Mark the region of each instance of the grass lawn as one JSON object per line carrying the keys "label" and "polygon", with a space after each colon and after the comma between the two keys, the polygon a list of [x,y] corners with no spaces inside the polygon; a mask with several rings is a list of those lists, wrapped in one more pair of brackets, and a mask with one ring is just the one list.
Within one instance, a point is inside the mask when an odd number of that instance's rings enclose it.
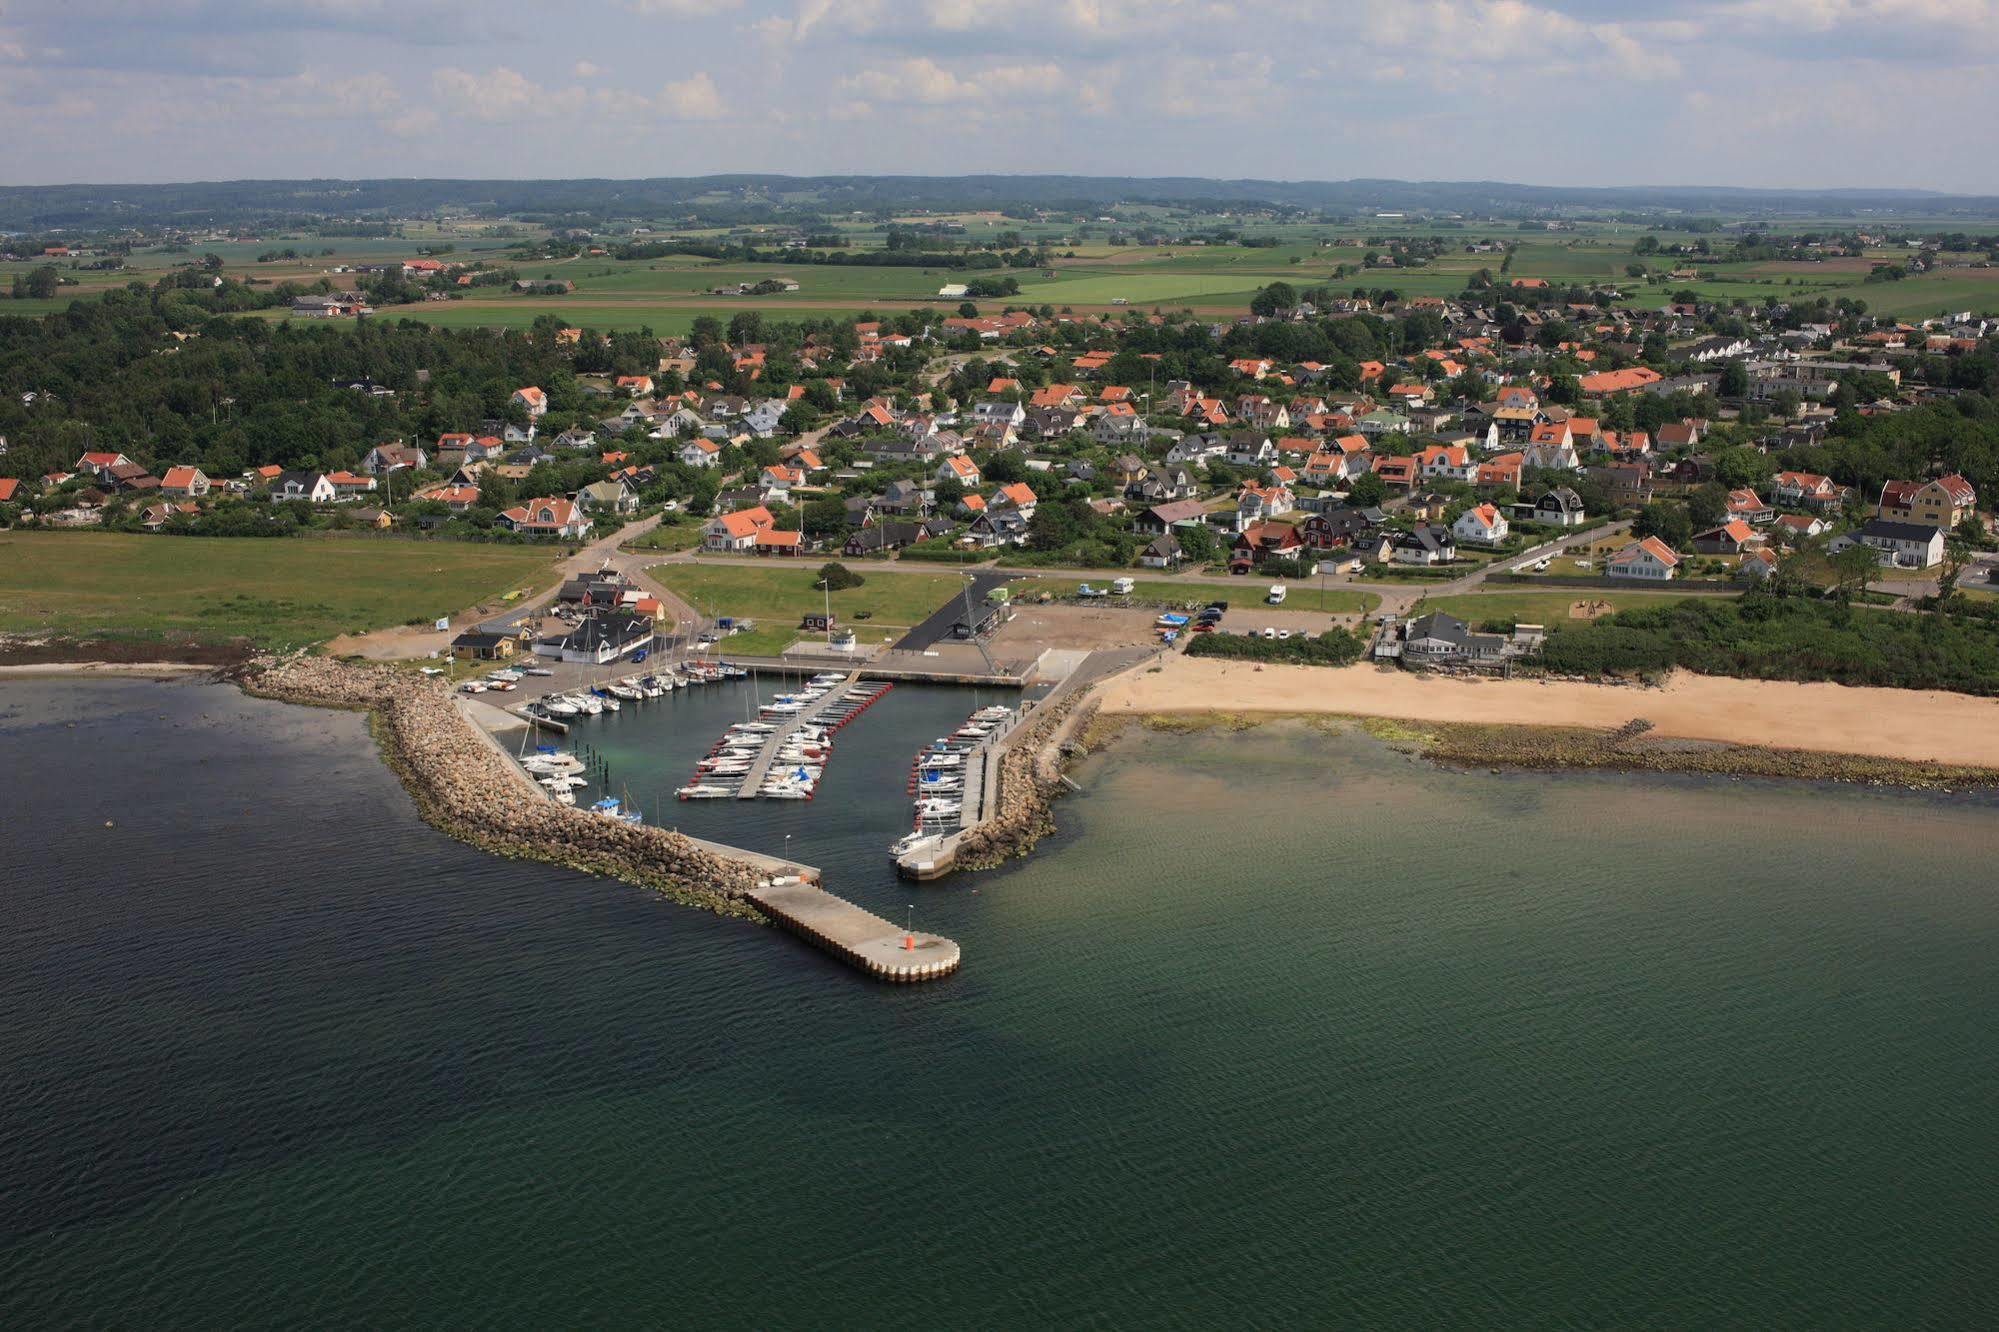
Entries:
{"label": "grass lawn", "polygon": [[[1510,591],[1425,598],[1412,613],[1417,615],[1441,611],[1475,625],[1493,619],[1542,624],[1551,632],[1585,622],[1570,615],[1570,609],[1576,602],[1608,602],[1614,610],[1666,604],[1689,598],[1684,594],[1574,588],[1557,591]],[[1728,593],[1692,595],[1734,595]]]}
{"label": "grass lawn", "polygon": [[[796,638],[801,617],[824,609],[825,596],[814,584],[822,560],[802,560],[761,567],[675,563],[652,567],[652,575],[706,616],[727,616],[757,621],[753,632],[725,639],[726,650],[745,654],[780,650]],[[881,573],[857,561],[848,566],[866,580],[862,586],[832,593],[831,604],[837,622],[867,642],[921,622],[964,586],[956,574]]]}
{"label": "grass lawn", "polygon": [[700,543],[704,524],[696,520],[678,525],[660,524],[633,540],[623,544],[626,549],[673,553],[691,549]]}
{"label": "grass lawn", "polygon": [[0,631],[147,639],[183,635],[207,642],[246,638],[268,647],[299,646],[354,632],[432,619],[546,580],[557,552],[531,547],[359,537],[203,538],[94,533],[0,532]]}

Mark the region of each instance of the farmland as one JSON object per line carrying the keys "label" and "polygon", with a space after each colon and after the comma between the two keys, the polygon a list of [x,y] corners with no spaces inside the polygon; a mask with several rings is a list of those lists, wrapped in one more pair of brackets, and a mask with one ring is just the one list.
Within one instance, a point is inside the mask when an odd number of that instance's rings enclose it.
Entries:
{"label": "farmland", "polygon": [[347,633],[429,620],[543,580],[554,560],[550,551],[526,547],[359,537],[253,540],[90,533],[15,533],[0,534],[0,632],[155,640],[177,636],[212,642],[244,638],[264,647],[302,646]]}
{"label": "farmland", "polygon": [[[1256,289],[1279,279],[1298,287],[1391,288],[1405,295],[1455,296],[1481,268],[1499,274],[1501,255],[1464,253],[1466,242],[1499,239],[1514,247],[1505,276],[1615,285],[1634,306],[1659,307],[1687,289],[1702,299],[1732,301],[1851,296],[1882,313],[1901,316],[1999,308],[1999,269],[1949,269],[1893,282],[1867,282],[1873,261],[1907,257],[1901,249],[1819,263],[1652,259],[1650,282],[1628,276],[1637,227],[1584,223],[1568,233],[1521,234],[1510,225],[1395,220],[1371,224],[1241,224],[1277,244],[1110,245],[1108,226],[1094,225],[1061,240],[1046,269],[980,270],[796,263],[755,264],[682,255],[623,261],[600,255],[558,260],[510,260],[507,249],[534,228],[410,226],[404,238],[345,239],[290,235],[134,252],[124,272],[64,269],[69,284],[52,300],[0,301],[0,314],[41,315],[129,281],[153,282],[200,253],[219,256],[228,275],[256,282],[345,280],[331,268],[412,255],[425,244],[450,244],[448,259],[510,264],[523,279],[570,281],[575,289],[560,295],[527,294],[494,287],[468,289],[449,300],[394,307],[383,314],[448,327],[525,327],[544,314],[600,330],[649,328],[660,335],[684,332],[703,315],[723,320],[749,309],[774,319],[835,318],[957,303],[938,294],[943,286],[978,276],[1011,276],[1021,291],[1004,302],[1087,311],[1154,308],[1220,316],[1242,313]],[[1358,268],[1369,247],[1390,237],[1444,239],[1448,249],[1420,266]],[[797,281],[800,290],[749,297],[717,296],[714,290],[768,279]],[[887,235],[880,223],[837,227],[856,251],[881,246]],[[1003,220],[976,213],[963,217],[965,236],[938,241],[940,247],[975,242]],[[1057,237],[1059,227],[1005,222],[1029,241]],[[1697,239],[1692,233],[1654,232],[1666,248]],[[1699,270],[1696,278],[1669,279],[1661,270],[1679,263]],[[0,285],[38,264],[0,264]],[[258,264],[259,254],[294,249],[301,257]],[[1223,217],[1177,220],[1189,229],[1230,222]],[[719,241],[723,233],[680,232]]]}

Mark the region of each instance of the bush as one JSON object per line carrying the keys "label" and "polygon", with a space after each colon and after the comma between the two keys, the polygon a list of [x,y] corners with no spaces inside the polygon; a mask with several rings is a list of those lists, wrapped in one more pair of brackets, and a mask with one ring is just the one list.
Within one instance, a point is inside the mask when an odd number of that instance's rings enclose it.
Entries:
{"label": "bush", "polygon": [[814,586],[831,591],[840,591],[861,586],[865,583],[865,579],[839,562],[829,562],[820,568]]}
{"label": "bush", "polygon": [[942,541],[926,541],[905,548],[898,557],[902,561],[911,561],[954,564],[967,564],[980,563],[993,557],[991,552],[973,549],[962,549]]}
{"label": "bush", "polygon": [[1299,636],[1288,639],[1264,638],[1260,636],[1217,633],[1196,634],[1189,643],[1186,655],[1253,660],[1277,663],[1342,666],[1358,660],[1366,647],[1365,639],[1355,633],[1335,628],[1315,638]]}
{"label": "bush", "polygon": [[1661,607],[1627,610],[1549,637],[1542,658],[1549,669],[1587,674],[1649,672],[1674,666],[1709,675],[1999,694],[1999,622],[1971,616],[1939,616],[1863,610],[1832,603],[1786,598],[1755,590],[1735,601],[1704,598]]}

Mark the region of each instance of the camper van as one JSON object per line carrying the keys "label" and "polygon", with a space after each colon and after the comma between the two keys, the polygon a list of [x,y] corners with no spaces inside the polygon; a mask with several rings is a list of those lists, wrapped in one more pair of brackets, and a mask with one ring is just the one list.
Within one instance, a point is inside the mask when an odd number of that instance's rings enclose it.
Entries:
{"label": "camper van", "polygon": [[1288,594],[1288,589],[1283,583],[1272,584],[1267,594],[1266,601],[1272,605],[1280,605],[1284,603]]}
{"label": "camper van", "polygon": [[1121,596],[1130,595],[1135,591],[1135,581],[1128,577],[1121,577],[1113,580],[1111,587],[1112,594]]}

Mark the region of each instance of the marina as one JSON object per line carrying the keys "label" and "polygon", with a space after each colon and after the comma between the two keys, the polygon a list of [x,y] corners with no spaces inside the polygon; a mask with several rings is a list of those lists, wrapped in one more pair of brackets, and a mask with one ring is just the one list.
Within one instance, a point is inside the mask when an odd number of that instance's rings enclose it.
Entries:
{"label": "marina", "polygon": [[1011,728],[1017,715],[1012,708],[996,705],[975,710],[951,735],[937,739],[913,758],[906,788],[914,803],[914,822],[911,832],[892,845],[890,855],[897,859],[935,849],[945,838],[986,820],[999,783],[992,766],[997,740]]}

